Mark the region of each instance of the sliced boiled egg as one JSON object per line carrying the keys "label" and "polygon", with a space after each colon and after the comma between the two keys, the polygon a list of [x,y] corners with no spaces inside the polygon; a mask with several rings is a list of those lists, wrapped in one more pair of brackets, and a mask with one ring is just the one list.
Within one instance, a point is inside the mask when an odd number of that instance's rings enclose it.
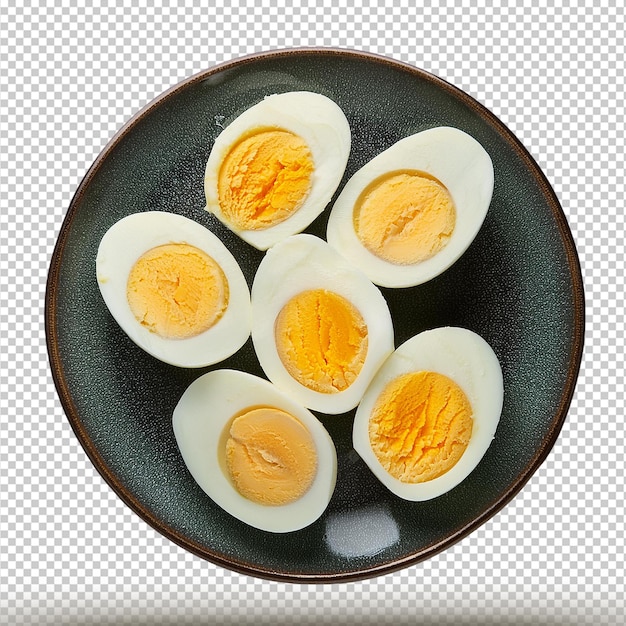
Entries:
{"label": "sliced boiled egg", "polygon": [[223,130],[216,139],[206,164],[205,177],[206,209],[252,246],[264,250],[285,237],[302,231],[320,214],[329,203],[343,176],[351,147],[351,134],[348,122],[341,108],[328,97],[312,92],[299,91],[271,95],[243,112]]}
{"label": "sliced boiled egg", "polygon": [[378,285],[388,287],[408,287],[426,282],[449,268],[469,247],[483,223],[490,204],[494,183],[494,174],[491,158],[479,142],[461,130],[449,127],[439,127],[423,131],[402,139],[375,157],[353,175],[344,187],[332,208],[327,228],[327,241]]}
{"label": "sliced boiled egg", "polygon": [[463,481],[479,463],[493,440],[500,417],[503,403],[503,377],[497,356],[485,340],[470,330],[454,327],[443,327],[420,333],[399,346],[383,365],[368,388],[357,410],[353,427],[353,446],[379,480],[392,492],[402,498],[415,501],[427,500],[442,495]]}
{"label": "sliced boiled egg", "polygon": [[328,433],[315,416],[264,379],[236,370],[214,370],[196,379],[184,392],[173,412],[173,430],[182,457],[193,478],[209,497],[231,515],[248,524],[262,530],[278,533],[294,531],[309,525],[319,518],[327,507],[335,487],[337,467],[336,449]]}
{"label": "sliced boiled egg", "polygon": [[260,364],[268,378],[302,405],[329,414],[343,413],[355,407],[378,368],[393,349],[394,333],[389,309],[380,291],[363,273],[356,269],[320,238],[307,234],[298,234],[285,239],[271,248],[260,263],[252,286],[251,297],[253,315],[252,340]]}
{"label": "sliced boiled egg", "polygon": [[96,260],[97,282],[106,305],[118,324],[135,343],[149,354],[169,364],[184,367],[201,367],[219,362],[235,353],[248,339],[250,332],[250,297],[248,285],[236,260],[220,240],[210,231],[198,223],[181,215],[157,211],[132,214],[118,221],[106,232],[100,243]]}

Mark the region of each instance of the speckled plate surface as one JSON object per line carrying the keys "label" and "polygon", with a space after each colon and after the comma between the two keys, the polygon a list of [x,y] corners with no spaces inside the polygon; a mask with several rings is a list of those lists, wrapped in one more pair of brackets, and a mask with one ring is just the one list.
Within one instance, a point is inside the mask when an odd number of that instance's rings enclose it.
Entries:
{"label": "speckled plate surface", "polygon": [[[549,453],[566,417],[580,365],[584,330],[584,300],[580,268],[571,234],[556,196],[535,162],[505,126],[482,106],[454,86],[413,67],[377,56],[349,51],[308,49],[270,52],[226,63],[189,78],[150,103],[121,129],[90,168],[71,202],[51,261],[46,296],[46,330],[51,369],[66,415],[91,461],[123,501],[149,524],[182,547],[216,564],[251,575],[286,581],[336,582],[378,576],[430,557],[476,529],[515,496]],[[196,220],[217,234],[238,259],[250,285],[262,254],[243,242],[204,212],[203,173],[213,141],[224,125],[267,94],[293,90],[312,90],[329,96],[343,108],[351,125],[354,143],[343,182],[366,161],[402,137],[438,125],[456,126],[474,136],[491,155],[496,173],[494,195],[486,221],[472,246],[454,266],[429,283],[410,289],[383,289],[394,320],[396,345],[422,330],[445,325],[463,326],[480,334],[492,345],[502,365],[505,389],[504,407],[496,437],[479,466],[461,485],[433,501],[412,503],[398,499],[379,484],[351,446],[352,412],[341,416],[319,416],[335,441],[338,455],[338,485],[326,513],[313,525],[294,533],[272,534],[252,528],[226,514],[199,489],[184,465],[172,433],[172,411],[186,387],[208,369],[180,369],[155,360],[132,343],[114,321],[103,302],[95,278],[95,257],[100,239],[114,222],[131,213],[152,210],[173,211]],[[262,375],[250,339],[239,352],[220,365]],[[324,237],[328,210],[307,231]]]}

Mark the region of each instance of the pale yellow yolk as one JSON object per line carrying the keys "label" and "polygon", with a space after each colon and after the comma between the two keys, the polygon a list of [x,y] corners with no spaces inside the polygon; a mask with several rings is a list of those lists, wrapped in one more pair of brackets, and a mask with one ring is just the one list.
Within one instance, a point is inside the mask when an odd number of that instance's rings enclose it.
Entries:
{"label": "pale yellow yolk", "polygon": [[187,244],[166,244],[149,250],[137,260],[130,272],[127,283],[127,297],[130,308],[138,322],[163,338],[182,339],[198,335],[211,327],[221,318],[228,304],[229,292],[227,280],[218,264],[202,250]]}
{"label": "pale yellow yolk", "polygon": [[378,257],[398,265],[411,264],[423,261],[433,256],[446,245],[455,227],[456,213],[453,199],[444,185],[436,179],[422,172],[397,172],[374,181],[362,194],[356,204],[354,214],[354,224],[357,235],[367,249]]}
{"label": "pale yellow yolk", "polygon": [[283,505],[298,500],[308,491],[316,474],[317,468],[317,454],[315,444],[309,431],[300,421],[290,414],[279,409],[267,407],[253,409],[235,418],[230,426],[225,446],[225,460],[232,482],[241,495],[254,502],[266,505]]}
{"label": "pale yellow yolk", "polygon": [[432,372],[416,372],[399,376],[387,385],[375,404],[369,424],[369,435],[372,448],[384,468],[393,476],[402,482],[411,483],[425,482],[440,476],[452,468],[465,451],[470,439],[473,425],[472,408],[465,394],[457,384],[446,376]]}
{"label": "pale yellow yolk", "polygon": [[324,393],[333,393],[342,391],[351,385],[359,374],[364,363],[368,346],[368,334],[367,327],[360,313],[348,300],[337,294],[326,290],[319,289],[302,292],[291,299],[283,308],[277,318],[275,326],[275,338],[279,357],[290,375],[307,388]]}
{"label": "pale yellow yolk", "polygon": [[235,145],[223,161],[218,178],[218,196],[221,209],[228,220],[240,230],[261,230],[282,222],[300,208],[309,192],[314,165],[310,149],[302,138],[290,132],[279,130],[266,130],[248,137]]}

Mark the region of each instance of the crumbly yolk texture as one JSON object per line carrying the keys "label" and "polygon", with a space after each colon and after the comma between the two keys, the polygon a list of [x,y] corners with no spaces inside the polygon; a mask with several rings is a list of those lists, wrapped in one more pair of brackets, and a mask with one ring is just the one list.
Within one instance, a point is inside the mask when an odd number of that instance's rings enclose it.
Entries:
{"label": "crumbly yolk texture", "polygon": [[221,210],[230,223],[241,230],[260,230],[276,225],[289,217],[301,207],[310,190],[314,163],[310,149],[302,138],[290,132],[279,130],[266,130],[249,136],[235,145],[223,161],[218,178],[218,197]]}
{"label": "crumbly yolk texture", "polygon": [[405,483],[421,483],[437,478],[452,468],[463,454],[470,440],[473,426],[472,407],[464,392],[453,380],[441,374],[432,372],[415,372],[402,375],[392,381],[386,386],[375,404],[369,423],[369,436],[372,449],[383,466],[392,476]]}
{"label": "crumbly yolk texture", "polygon": [[296,418],[287,412],[272,407],[251,409],[235,418],[231,423],[225,447],[225,459],[229,474],[237,491],[246,498],[256,503],[267,505],[284,505],[299,499],[308,491],[314,479],[317,469],[317,452],[312,436],[306,427]]}
{"label": "crumbly yolk texture", "polygon": [[360,373],[366,357],[368,345],[368,329],[360,313],[346,298],[328,290],[317,289],[302,292],[291,299],[280,311],[275,324],[275,340],[280,359],[291,376],[304,386],[315,391],[329,394],[343,391],[351,385]]}
{"label": "crumbly yolk texture", "polygon": [[127,283],[127,299],[132,312],[139,323],[163,338],[182,339],[195,336],[211,328],[222,316],[228,305],[229,293],[228,282],[221,268],[212,257],[194,246],[183,243],[160,245],[144,253],[136,262],[130,272]]}
{"label": "crumbly yolk texture", "polygon": [[399,265],[415,264],[436,255],[447,243],[455,227],[456,215],[454,202],[448,190],[440,181],[422,172],[396,172],[378,179],[365,189],[358,200],[353,214],[355,231],[365,247],[375,255],[389,262]]}

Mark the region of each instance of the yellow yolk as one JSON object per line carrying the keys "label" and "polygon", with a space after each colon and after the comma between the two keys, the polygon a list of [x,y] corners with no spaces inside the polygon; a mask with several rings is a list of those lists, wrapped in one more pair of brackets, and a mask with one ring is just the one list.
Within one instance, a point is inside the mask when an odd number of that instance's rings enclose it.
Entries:
{"label": "yellow yolk", "polygon": [[139,258],[131,270],[127,284],[127,297],[129,305],[136,319],[151,331],[164,338],[181,339],[198,335],[213,326],[223,314],[228,304],[229,292],[227,280],[218,264],[202,250],[187,244],[166,244],[151,249]]}
{"label": "yellow yolk", "polygon": [[369,424],[369,435],[372,449],[385,469],[398,480],[408,483],[417,483],[429,481],[443,474],[453,467],[463,454],[470,440],[473,425],[472,408],[465,394],[457,384],[446,376],[432,372],[416,372],[399,376],[387,385],[375,404]]}
{"label": "yellow yolk", "polygon": [[317,470],[317,454],[315,444],[309,431],[299,420],[290,414],[279,409],[267,407],[253,409],[235,418],[231,424],[225,446],[225,460],[232,482],[241,495],[256,503],[267,505],[283,505],[297,500],[304,495],[311,486]]}
{"label": "yellow yolk", "polygon": [[365,247],[375,255],[389,262],[400,265],[421,262],[433,256],[445,246],[455,228],[456,214],[453,199],[443,183],[423,172],[395,172],[380,178],[372,183],[361,195],[355,207],[354,224],[357,235]]}
{"label": "yellow yolk", "polygon": [[283,308],[277,318],[275,326],[275,338],[279,357],[290,375],[307,388],[324,393],[333,393],[342,391],[351,385],[359,374],[364,363],[368,345],[368,334],[367,327],[359,311],[345,298],[328,290],[317,289],[303,292],[295,296]]}
{"label": "yellow yolk", "polygon": [[292,133],[280,130],[266,130],[247,137],[235,145],[223,161],[218,178],[218,196],[222,212],[233,225],[242,230],[261,230],[282,222],[299,209],[309,192],[314,165],[311,152],[303,139]]}

